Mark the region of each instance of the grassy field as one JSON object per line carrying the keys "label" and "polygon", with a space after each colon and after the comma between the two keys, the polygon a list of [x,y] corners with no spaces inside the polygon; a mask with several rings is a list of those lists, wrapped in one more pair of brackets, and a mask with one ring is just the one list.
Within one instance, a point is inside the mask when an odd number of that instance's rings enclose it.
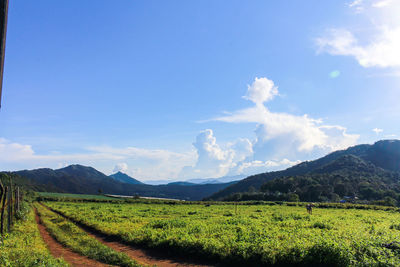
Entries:
{"label": "grassy field", "polygon": [[40,216],[40,218],[43,223],[52,236],[60,243],[76,252],[80,254],[104,263],[114,265],[126,267],[132,267],[141,266],[132,260],[125,254],[117,252],[101,243],[89,235],[77,226],[63,217],[49,210],[41,205],[36,203],[35,206]]}
{"label": "grassy field", "polygon": [[115,200],[115,198],[102,195],[96,195],[76,194],[62,193],[42,192],[36,192],[37,195],[42,197],[61,198],[79,199],[84,200],[92,200],[90,199],[99,200]]}
{"label": "grassy field", "polygon": [[24,220],[17,221],[13,228],[13,232],[6,235],[2,240],[0,236],[0,266],[8,266],[12,267],[25,266],[68,266],[67,263],[62,260],[53,258],[47,249],[45,244],[40,236],[34,217],[33,209],[29,209]]}
{"label": "grassy field", "polygon": [[167,249],[175,254],[196,256],[230,264],[273,265],[286,265],[290,264],[301,265],[341,266],[358,265],[369,266],[373,265],[392,266],[400,266],[400,214],[396,211],[345,209],[315,209],[313,215],[308,215],[304,207],[280,205],[271,206],[259,205],[206,205],[194,204],[186,205],[131,203],[84,203],[62,202],[46,202],[45,204],[66,215],[105,234],[111,235],[129,243],[155,248]]}

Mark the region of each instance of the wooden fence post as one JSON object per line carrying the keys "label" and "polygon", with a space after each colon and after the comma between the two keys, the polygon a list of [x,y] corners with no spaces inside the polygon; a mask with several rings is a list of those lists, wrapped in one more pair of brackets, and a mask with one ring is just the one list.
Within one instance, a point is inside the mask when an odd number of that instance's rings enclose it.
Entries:
{"label": "wooden fence post", "polygon": [[20,194],[19,187],[16,187],[16,211],[19,212],[20,210]]}
{"label": "wooden fence post", "polygon": [[[5,190],[3,185],[0,179],[0,206],[1,204],[3,199],[4,191]],[[2,229],[3,221],[2,223],[2,218],[0,218],[1,222],[0,236],[2,236],[3,233]]]}
{"label": "wooden fence post", "polygon": [[13,195],[12,186],[10,183],[10,190],[8,194],[8,210],[7,231],[9,232],[11,231],[11,227],[13,216],[12,217],[13,209]]}
{"label": "wooden fence post", "polygon": [[1,214],[0,219],[1,221],[0,230],[2,236],[4,233],[4,212],[6,204],[7,195],[8,189],[7,185],[4,190],[3,199],[1,209]]}

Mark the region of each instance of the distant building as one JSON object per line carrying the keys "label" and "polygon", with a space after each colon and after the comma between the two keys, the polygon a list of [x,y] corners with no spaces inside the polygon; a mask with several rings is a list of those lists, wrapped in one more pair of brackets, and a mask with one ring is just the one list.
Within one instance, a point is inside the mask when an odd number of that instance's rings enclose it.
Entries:
{"label": "distant building", "polygon": [[356,201],[357,199],[358,201],[358,197],[356,196],[344,196],[342,200],[340,200],[340,203],[344,203],[348,202],[352,203]]}

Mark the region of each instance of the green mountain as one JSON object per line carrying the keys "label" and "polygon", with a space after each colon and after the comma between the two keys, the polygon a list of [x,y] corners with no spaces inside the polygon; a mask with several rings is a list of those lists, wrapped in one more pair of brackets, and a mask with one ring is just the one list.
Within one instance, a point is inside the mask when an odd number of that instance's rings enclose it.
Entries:
{"label": "green mountain", "polygon": [[117,172],[117,173],[110,175],[109,177],[117,181],[130,184],[145,184],[129,176],[128,175],[121,172]]}
{"label": "green mountain", "polygon": [[[311,186],[307,191],[303,183],[307,184],[306,180],[309,179],[311,184],[323,186],[327,188],[324,194],[315,193],[318,197],[307,197],[303,196],[303,200],[317,201],[319,197],[332,199],[336,195],[329,195],[328,193],[336,194],[342,197],[351,194],[371,199],[372,198],[360,193],[361,188],[367,188],[376,187],[375,190],[386,191],[390,190],[397,192],[399,179],[400,163],[400,140],[385,140],[379,141],[372,145],[359,145],[331,153],[324,157],[313,161],[307,161],[281,171],[269,172],[251,176],[212,195],[208,199],[220,200],[232,197],[234,194],[262,190],[269,193],[273,192],[278,195],[284,193],[289,193],[288,189],[284,185],[291,184],[290,193],[296,191],[296,194],[303,191],[312,192]],[[328,191],[336,186],[336,182],[349,190],[337,194],[340,191]],[[377,194],[373,199],[378,199],[381,195]],[[333,179],[335,175],[341,176],[341,178]],[[368,182],[369,186],[359,183]],[[391,196],[396,196],[392,192]]]}
{"label": "green mountain", "polygon": [[143,184],[134,184],[124,183],[108,176],[100,172],[93,168],[79,165],[72,165],[61,169],[54,170],[46,168],[31,170],[26,170],[8,173],[15,177],[13,182],[26,188],[38,191],[55,192],[85,194],[98,194],[99,191],[105,194],[132,195],[136,195],[152,197],[173,198],[187,200],[200,200],[214,193],[220,191],[233,183],[196,185],[191,186],[171,184],[172,185],[160,185],[156,186]]}

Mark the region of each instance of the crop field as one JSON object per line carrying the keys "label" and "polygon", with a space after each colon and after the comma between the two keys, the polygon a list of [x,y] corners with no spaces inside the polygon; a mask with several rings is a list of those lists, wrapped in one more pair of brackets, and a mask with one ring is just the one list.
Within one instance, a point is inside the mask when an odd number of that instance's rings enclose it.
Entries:
{"label": "crop field", "polygon": [[68,199],[70,198],[74,199],[89,200],[93,199],[96,200],[115,200],[115,198],[102,195],[98,195],[78,194],[61,193],[45,192],[35,192],[40,196],[44,197],[59,198],[64,198]]}
{"label": "crop field", "polygon": [[0,266],[8,266],[12,267],[17,266],[69,266],[66,262],[61,259],[55,259],[49,252],[39,233],[34,217],[33,208],[26,212],[26,218],[17,222],[14,226],[13,232],[8,234],[2,238],[0,236]]}
{"label": "crop field", "polygon": [[347,266],[351,265],[364,266],[378,265],[387,266],[400,266],[400,213],[395,210],[374,210],[315,208],[312,215],[309,215],[304,207],[280,205],[218,205],[190,204],[98,203],[50,202],[43,203],[74,221],[124,242],[150,248],[162,249],[174,254],[201,258],[229,265],[296,265]]}

